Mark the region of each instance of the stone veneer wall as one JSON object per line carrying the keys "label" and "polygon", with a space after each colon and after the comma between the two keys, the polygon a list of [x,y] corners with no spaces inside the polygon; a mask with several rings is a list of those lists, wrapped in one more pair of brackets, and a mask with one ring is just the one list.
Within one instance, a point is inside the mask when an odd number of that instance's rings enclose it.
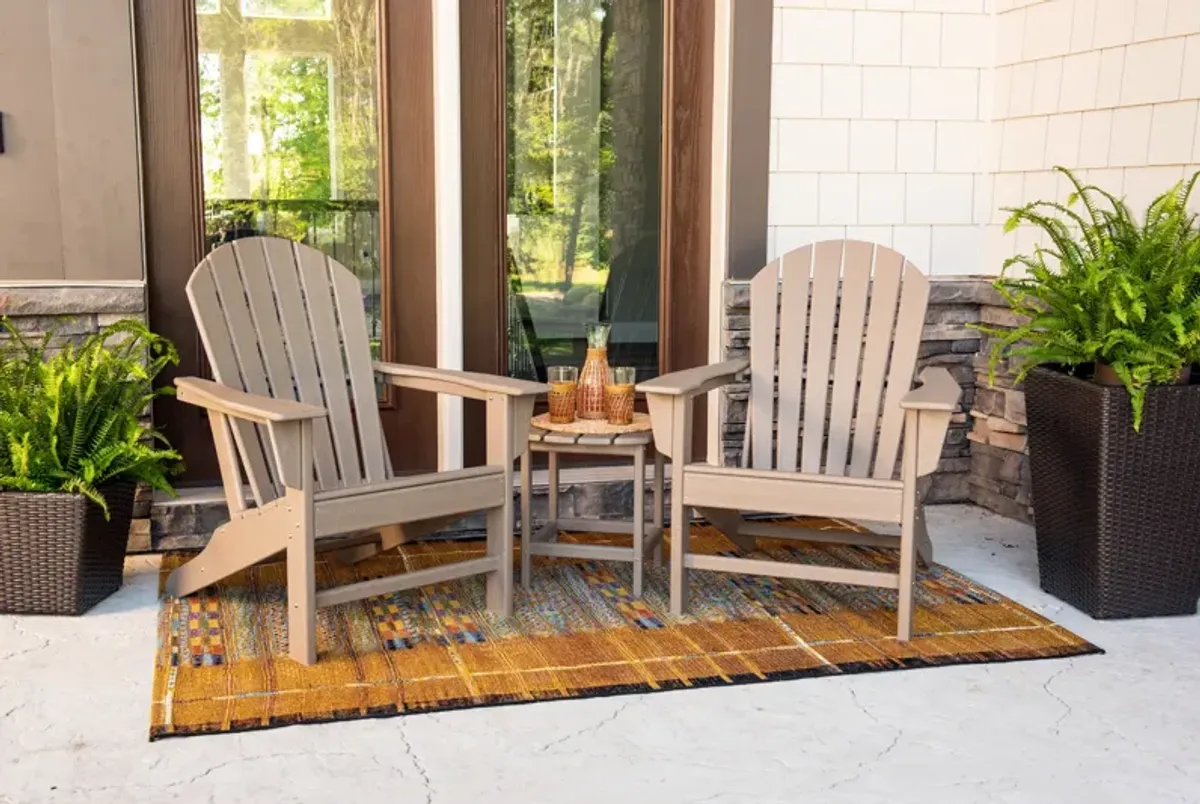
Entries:
{"label": "stone veneer wall", "polygon": [[[973,426],[969,435],[971,454],[970,498],[972,502],[1009,517],[1032,523],[1033,515],[1027,447],[1025,400],[1023,390],[1014,383],[1015,371],[1008,361],[1000,361],[995,365],[994,383],[990,375],[989,360],[995,338],[985,336],[975,357],[976,394],[971,415]],[[984,325],[1001,329],[1011,328],[1017,324],[1015,315],[999,295],[993,291],[981,304],[980,317]]]}
{"label": "stone veneer wall", "polygon": [[[960,409],[954,414],[942,456],[926,498],[930,503],[973,502],[1003,514],[1028,520],[1028,474],[1025,453],[1023,394],[1011,388],[1010,375],[1000,372],[996,389],[988,387],[986,350],[990,349],[989,339],[970,325],[975,324],[1008,325],[1009,310],[985,278],[934,278],[917,369],[936,364],[947,368],[964,389]],[[726,360],[749,355],[749,284],[744,281],[731,281],[726,284],[724,350]],[[721,434],[725,465],[737,465],[743,449],[749,381],[730,386],[725,393],[726,411]]]}
{"label": "stone veneer wall", "polygon": [[[145,287],[140,281],[127,283],[56,285],[0,285],[0,316],[7,317],[21,334],[36,339],[51,331],[58,333],[55,341],[60,344],[79,340],[106,325],[127,318],[146,319]],[[136,500],[129,547],[132,552],[150,549],[150,497],[147,489],[140,489]],[[0,341],[8,337],[0,331]]]}

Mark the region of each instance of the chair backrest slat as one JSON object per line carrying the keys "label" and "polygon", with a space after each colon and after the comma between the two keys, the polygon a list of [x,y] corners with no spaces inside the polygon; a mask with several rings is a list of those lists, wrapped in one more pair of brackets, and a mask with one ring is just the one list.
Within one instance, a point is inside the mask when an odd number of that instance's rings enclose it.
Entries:
{"label": "chair backrest slat", "polygon": [[[256,394],[302,401],[326,407],[328,417],[314,422],[313,458],[319,490],[379,481],[392,476],[376,400],[370,350],[358,279],[347,269],[311,247],[276,238],[243,238],[218,248],[195,270],[187,290],[216,379],[221,383]],[[279,476],[265,431],[257,432],[252,424],[236,423],[234,431],[244,467],[260,505],[279,494]],[[279,460],[291,460],[294,456],[280,454]]]}
{"label": "chair backrest slat", "polygon": [[361,415],[365,412],[377,411],[378,400],[362,298],[362,285],[349,270],[330,270],[341,337],[344,345],[358,427],[365,479],[369,482],[378,482],[390,477],[389,464],[379,415]]}
{"label": "chair backrest slat", "polygon": [[[265,276],[273,290],[292,378],[299,401],[324,407],[325,401],[303,300],[293,242],[278,238],[261,238],[266,271]],[[341,484],[333,447],[332,436],[328,417],[313,421],[313,449],[318,481],[321,488],[338,488]]]}
{"label": "chair backrest slat", "polygon": [[[214,252],[210,257],[210,263],[245,389],[251,393],[270,396],[271,392],[256,333],[249,309],[245,286],[242,280],[235,250]],[[269,448],[271,443],[264,425],[257,428],[263,449],[265,462],[270,472],[275,494],[282,494],[282,486],[274,452]]]}
{"label": "chair backrest slat", "polygon": [[[235,352],[229,325],[217,287],[212,260],[206,258],[194,272],[187,286],[187,294],[196,319],[199,334],[214,376],[217,381],[235,388],[247,389]],[[234,438],[245,474],[256,502],[260,505],[275,499],[277,493],[271,478],[262,439],[266,434],[255,425],[246,421],[232,419]],[[229,271],[228,264],[222,259],[220,263]]]}
{"label": "chair backrest slat", "polygon": [[[756,469],[770,469],[773,463],[773,426],[775,379],[775,348],[778,319],[777,303],[779,264],[774,261],[752,279],[750,286],[751,306],[750,324],[751,336],[751,395],[747,426],[751,428],[752,453],[751,466]],[[759,344],[759,348],[754,348],[752,344]]]}
{"label": "chair backrest slat", "polygon": [[[801,392],[803,383],[812,254],[812,248],[801,248],[781,258],[779,343],[778,442],[776,467],[790,471],[796,470],[800,434]],[[769,434],[771,422],[767,421],[763,424]]]}
{"label": "chair backrest slat", "polygon": [[[892,249],[856,241],[825,241],[790,252],[758,273],[750,282],[750,347],[751,381],[747,429],[748,464],[755,468],[862,477],[893,478],[902,433],[903,415],[898,403],[912,387],[929,291],[928,279]],[[775,364],[778,351],[778,413],[775,404]]]}
{"label": "chair backrest slat", "polygon": [[903,412],[899,402],[912,386],[917,356],[924,324],[929,293],[928,279],[910,263],[906,262],[888,375],[873,475],[877,478],[891,478],[895,473],[903,426]]}
{"label": "chair backrest slat", "polygon": [[830,368],[843,248],[842,241],[826,241],[815,245],[814,249],[811,311],[808,335],[808,357],[804,364],[807,381],[804,396],[801,471],[807,473],[817,473],[821,470]]}
{"label": "chair backrest slat", "polygon": [[334,310],[328,263],[325,255],[314,249],[297,249],[298,268],[316,356],[332,433],[337,462],[344,486],[353,486],[362,483],[363,476],[350,405],[344,360]]}
{"label": "chair backrest slat", "polygon": [[841,298],[838,315],[838,335],[834,368],[825,465],[827,475],[845,475],[860,368],[860,358],[863,342],[862,336],[874,254],[873,245],[859,241],[848,241],[845,246],[841,285]]}
{"label": "chair backrest slat", "polygon": [[871,473],[883,387],[891,351],[896,311],[904,262],[903,257],[889,250],[876,248],[873,278],[870,295],[870,302],[856,413],[849,471],[849,476],[865,478]]}

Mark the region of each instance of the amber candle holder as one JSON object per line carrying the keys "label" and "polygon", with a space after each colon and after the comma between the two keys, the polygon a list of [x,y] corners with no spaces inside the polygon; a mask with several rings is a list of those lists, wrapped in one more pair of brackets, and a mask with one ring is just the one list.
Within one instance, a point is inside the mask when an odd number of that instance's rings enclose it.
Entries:
{"label": "amber candle holder", "polygon": [[578,378],[578,369],[573,366],[553,366],[548,368],[548,402],[550,421],[557,424],[566,424],[574,422],[576,417]]}
{"label": "amber candle holder", "polygon": [[607,420],[610,424],[619,425],[627,425],[632,423],[634,410],[635,368],[630,367],[614,367],[609,369],[607,381],[605,388],[605,409]]}

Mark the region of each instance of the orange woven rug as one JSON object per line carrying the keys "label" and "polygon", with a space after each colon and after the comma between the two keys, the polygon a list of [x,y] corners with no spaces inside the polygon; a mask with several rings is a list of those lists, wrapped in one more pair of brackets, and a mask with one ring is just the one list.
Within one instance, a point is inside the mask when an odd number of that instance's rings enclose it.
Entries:
{"label": "orange woven rug", "polygon": [[[667,569],[647,569],[647,594],[640,600],[631,596],[631,565],[624,563],[535,558],[534,593],[518,590],[514,617],[503,621],[485,612],[483,579],[473,578],[319,610],[317,664],[306,668],[287,658],[284,563],[261,564],[181,601],[161,599],[151,715],[151,739],[484,706],[961,664],[1052,658],[1100,652],[1098,648],[1034,612],[940,565],[921,570],[914,640],[901,644],[894,639],[896,593],[888,590],[693,571],[691,614],[677,619],[668,614]],[[461,560],[483,553],[482,542],[417,543],[351,567],[318,559],[318,586],[323,587]],[[757,550],[773,559],[891,571],[898,556],[894,550],[760,539]],[[697,552],[734,554],[735,547],[709,526],[693,526],[692,545]],[[630,537],[584,534],[563,539],[596,543],[620,543]],[[161,580],[192,555],[177,552],[164,557]],[[805,526],[849,530],[843,523],[808,521]]]}

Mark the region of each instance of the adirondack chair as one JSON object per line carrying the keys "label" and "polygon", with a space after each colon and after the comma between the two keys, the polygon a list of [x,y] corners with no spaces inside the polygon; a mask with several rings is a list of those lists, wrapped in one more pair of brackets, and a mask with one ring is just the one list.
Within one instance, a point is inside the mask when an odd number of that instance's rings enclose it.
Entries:
{"label": "adirondack chair", "polygon": [[[901,255],[885,247],[854,241],[826,241],[795,250],[762,269],[750,282],[750,357],[668,374],[637,386],[647,397],[657,447],[672,459],[670,599],[672,612],[681,615],[688,602],[687,572],[690,568],[899,589],[898,639],[911,638],[916,554],[932,563],[932,550],[925,527],[918,479],[935,471],[952,413],[960,400],[960,387],[943,367],[926,368],[914,390],[913,379],[929,293],[928,279]],[[694,508],[746,552],[753,550],[755,536],[900,547],[898,573],[787,563],[751,558],[689,554],[687,540],[676,536],[688,508]],[[747,432],[742,468],[692,463],[692,401],[698,396],[729,383],[748,367],[750,374]],[[861,519],[899,524],[900,537],[806,530],[743,519],[742,512]],[[778,331],[778,383],[776,379],[776,335]],[[897,467],[897,454],[903,439],[903,455]]]}
{"label": "adirondack chair", "polygon": [[[251,237],[220,246],[198,266],[187,284],[187,293],[216,382],[191,377],[176,379],[178,399],[208,410],[231,521],[217,529],[203,553],[170,575],[165,590],[176,597],[187,595],[275,554],[286,553],[289,655],[306,665],[316,661],[316,608],[480,574],[486,575],[488,609],[503,616],[511,613],[513,574],[513,461],[525,450],[535,397],[546,386],[508,378],[371,361],[360,283],[349,270],[313,248],[278,238]],[[399,477],[394,474],[382,432],[374,381],[377,374],[393,385],[487,401],[487,466]],[[480,510],[487,510],[487,548],[485,557],[317,591],[315,587],[315,540],[324,536],[379,532],[381,544],[350,547],[345,555],[354,561]],[[246,506],[243,472],[252,492],[254,506]]]}

